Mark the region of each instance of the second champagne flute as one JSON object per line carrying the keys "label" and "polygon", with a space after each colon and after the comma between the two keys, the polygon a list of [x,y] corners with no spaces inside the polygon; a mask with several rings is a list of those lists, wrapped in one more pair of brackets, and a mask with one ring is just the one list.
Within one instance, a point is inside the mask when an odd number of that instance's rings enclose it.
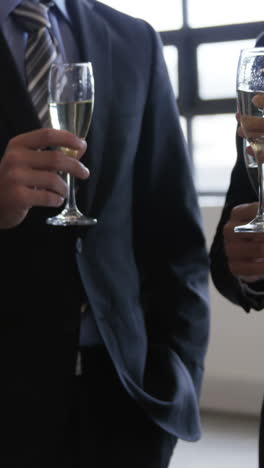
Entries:
{"label": "second champagne flute", "polygon": [[263,118],[264,112],[264,48],[257,48],[243,49],[240,54],[237,72],[237,93],[238,111],[240,115],[240,122],[246,136],[246,138],[254,153],[253,157],[246,153],[244,141],[244,155],[248,173],[251,181],[254,182],[254,176],[249,175],[257,170],[258,188],[257,186],[259,200],[258,209],[256,216],[252,221],[244,225],[236,226],[233,231],[237,232],[264,233],[263,189],[263,164],[261,160],[264,154],[264,122]]}
{"label": "second champagne flute", "polygon": [[[78,138],[85,139],[88,133],[92,117],[94,104],[94,82],[92,64],[89,62],[85,63],[74,63],[52,64],[49,77],[49,108],[51,124],[54,129],[67,130],[78,136]],[[68,188],[68,196],[65,207],[61,213],[46,220],[48,224],[59,226],[82,225],[93,225],[97,223],[97,219],[89,218],[80,212],[76,205],[75,188],[75,178],[71,175],[66,173]],[[61,148],[61,150],[72,157],[76,157],[76,151],[69,148]]]}

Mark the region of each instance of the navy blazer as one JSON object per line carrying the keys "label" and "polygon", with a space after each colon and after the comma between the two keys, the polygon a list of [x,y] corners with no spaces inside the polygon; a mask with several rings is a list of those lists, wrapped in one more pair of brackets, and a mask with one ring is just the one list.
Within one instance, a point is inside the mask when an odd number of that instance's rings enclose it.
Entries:
{"label": "navy blazer", "polygon": [[[95,80],[95,106],[91,128],[87,139],[88,148],[83,160],[90,170],[91,176],[87,182],[81,182],[78,192],[78,204],[85,213],[98,219],[98,225],[88,229],[77,238],[76,255],[79,270],[91,310],[120,380],[127,391],[145,410],[156,423],[173,435],[188,440],[200,438],[199,399],[208,334],[208,261],[198,204],[192,177],[192,171],[179,121],[179,115],[164,61],[160,38],[147,23],[120,13],[94,0],[69,1],[83,60],[92,62]],[[30,301],[30,293],[25,299],[22,285],[31,281],[38,287],[35,278],[46,267],[34,264],[39,258],[31,258],[35,273],[24,269],[26,256],[39,241],[40,230],[44,229],[46,209],[31,209],[36,217],[30,215],[18,228],[0,232],[0,251],[8,274],[3,280],[3,294],[10,294],[10,281],[19,288],[20,301]],[[39,127],[39,122],[17,73],[14,62],[2,36],[0,36],[1,88],[6,90],[1,99],[0,109],[1,152],[11,137]],[[2,318],[2,339],[17,327],[12,320]],[[22,330],[33,327],[25,315]],[[77,337],[70,352],[76,352]],[[56,325],[55,315],[52,328]]]}

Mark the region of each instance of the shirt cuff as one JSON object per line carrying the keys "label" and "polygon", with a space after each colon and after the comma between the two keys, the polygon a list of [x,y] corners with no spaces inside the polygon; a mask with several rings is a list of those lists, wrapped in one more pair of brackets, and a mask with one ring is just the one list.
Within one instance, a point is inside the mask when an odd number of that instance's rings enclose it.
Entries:
{"label": "shirt cuff", "polygon": [[242,277],[238,277],[241,287],[244,292],[244,293],[256,296],[264,296],[264,276],[262,276],[258,278],[260,279],[251,282]]}

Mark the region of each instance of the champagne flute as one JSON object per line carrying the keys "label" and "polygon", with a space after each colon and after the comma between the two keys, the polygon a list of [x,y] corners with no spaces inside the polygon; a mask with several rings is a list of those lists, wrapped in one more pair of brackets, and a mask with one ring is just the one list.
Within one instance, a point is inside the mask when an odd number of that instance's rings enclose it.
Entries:
{"label": "champagne flute", "polygon": [[237,232],[264,233],[263,189],[263,165],[260,158],[264,156],[264,60],[264,48],[258,47],[248,49],[241,50],[237,71],[237,95],[238,111],[240,115],[240,122],[245,134],[248,143],[251,147],[253,151],[253,156],[248,154],[245,148],[246,142],[244,142],[244,158],[250,180],[254,185],[254,176],[249,175],[257,171],[257,189],[259,202],[256,217],[251,221],[244,225],[236,226],[233,231]]}
{"label": "champagne flute", "polygon": [[[49,108],[51,123],[52,127],[56,129],[67,130],[73,133],[82,139],[85,139],[88,133],[91,122],[94,104],[94,82],[92,65],[89,61],[88,63],[59,63],[52,64],[49,75]],[[70,174],[66,174],[68,189],[68,197],[64,208],[61,213],[46,220],[47,224],[58,226],[70,226],[75,225],[79,226],[86,225],[93,225],[97,223],[96,219],[87,217],[79,211],[76,204],[75,185],[75,178]],[[76,157],[78,151],[68,148],[61,147],[61,150],[66,154],[72,157]]]}

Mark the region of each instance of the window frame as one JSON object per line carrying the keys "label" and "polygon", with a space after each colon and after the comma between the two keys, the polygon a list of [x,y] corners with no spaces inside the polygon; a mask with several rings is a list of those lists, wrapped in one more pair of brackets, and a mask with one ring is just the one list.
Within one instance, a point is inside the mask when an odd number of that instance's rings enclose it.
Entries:
{"label": "window frame", "polygon": [[[236,108],[236,98],[208,99],[204,100],[199,97],[198,88],[198,80],[197,49],[199,45],[206,43],[226,42],[239,40],[256,39],[264,30],[264,21],[260,22],[242,23],[229,25],[193,28],[188,25],[187,8],[187,0],[182,0],[183,16],[183,24],[181,29],[170,31],[159,31],[164,46],[175,46],[178,50],[178,84],[179,94],[177,101],[180,113],[186,120],[187,142],[190,156],[193,161],[192,124],[192,118],[201,115],[207,115],[231,113],[235,114]],[[225,191],[201,191],[197,189],[199,195],[204,196],[225,196]]]}

